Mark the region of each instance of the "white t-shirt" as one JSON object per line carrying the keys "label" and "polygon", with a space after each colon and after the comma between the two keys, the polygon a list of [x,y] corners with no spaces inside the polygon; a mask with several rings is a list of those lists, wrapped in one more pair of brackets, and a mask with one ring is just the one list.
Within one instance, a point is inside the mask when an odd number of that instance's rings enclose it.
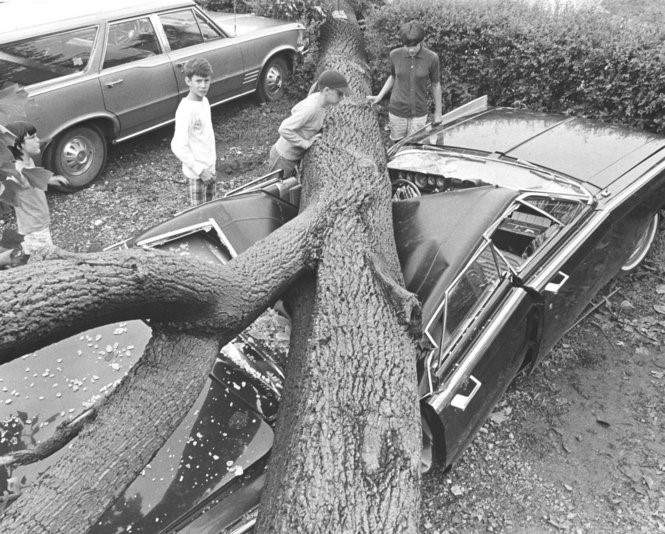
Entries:
{"label": "white t-shirt", "polygon": [[173,152],[182,162],[183,173],[189,178],[198,178],[203,170],[207,169],[214,173],[216,161],[216,152],[214,131],[212,125],[209,101],[204,97],[200,102],[185,97],[180,103],[175,114],[175,129],[174,136],[171,142],[171,148]]}

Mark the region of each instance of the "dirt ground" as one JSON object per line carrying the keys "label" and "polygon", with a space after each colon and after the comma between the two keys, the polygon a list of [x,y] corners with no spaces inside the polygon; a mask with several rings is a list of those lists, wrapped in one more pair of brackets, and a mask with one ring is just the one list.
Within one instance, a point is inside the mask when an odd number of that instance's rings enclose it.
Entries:
{"label": "dirt ground", "polygon": [[[665,239],[661,233],[649,258],[634,273],[613,281],[595,300],[603,304],[569,332],[532,376],[518,378],[456,466],[448,472],[437,469],[423,480],[421,531],[428,533],[489,532],[645,532],[665,532],[665,359],[663,346],[665,329]],[[50,195],[55,243],[69,250],[95,250],[118,241],[187,207],[186,193],[177,162],[168,149],[172,130],[168,127],[112,149],[106,171],[92,187],[72,195]],[[288,114],[292,100],[262,107],[249,97],[216,109],[213,116],[218,142],[220,192],[265,172],[268,149],[275,138],[278,122]]]}

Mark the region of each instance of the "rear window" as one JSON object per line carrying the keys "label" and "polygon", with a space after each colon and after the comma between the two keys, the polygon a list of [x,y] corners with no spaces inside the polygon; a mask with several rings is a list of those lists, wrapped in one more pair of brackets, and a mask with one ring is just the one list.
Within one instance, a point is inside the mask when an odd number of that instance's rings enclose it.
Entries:
{"label": "rear window", "polygon": [[0,80],[18,84],[26,86],[84,71],[88,64],[96,37],[98,28],[93,27],[55,34],[7,44],[0,46]]}

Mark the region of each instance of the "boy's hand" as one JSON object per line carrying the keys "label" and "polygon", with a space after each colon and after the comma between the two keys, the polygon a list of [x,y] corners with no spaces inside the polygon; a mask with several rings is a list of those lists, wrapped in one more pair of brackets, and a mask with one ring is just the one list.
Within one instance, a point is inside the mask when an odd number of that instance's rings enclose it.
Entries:
{"label": "boy's hand", "polygon": [[367,95],[366,98],[372,105],[378,104],[382,99],[377,95],[378,96],[371,95]]}
{"label": "boy's hand", "polygon": [[322,135],[321,133],[316,133],[309,141],[309,145],[310,147],[323,136]]}
{"label": "boy's hand", "polygon": [[204,169],[199,176],[202,181],[206,184],[211,182],[214,181],[215,177],[215,173],[207,169]]}
{"label": "boy's hand", "polygon": [[49,178],[48,184],[54,186],[63,186],[70,185],[70,182],[64,176],[58,175],[54,175]]}

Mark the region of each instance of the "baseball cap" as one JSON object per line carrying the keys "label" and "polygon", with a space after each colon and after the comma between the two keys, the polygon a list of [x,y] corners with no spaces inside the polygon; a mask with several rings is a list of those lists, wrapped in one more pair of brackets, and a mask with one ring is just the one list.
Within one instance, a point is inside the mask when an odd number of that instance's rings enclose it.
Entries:
{"label": "baseball cap", "polygon": [[326,87],[339,91],[345,95],[349,95],[350,91],[347,80],[343,75],[336,71],[332,70],[326,70],[319,75],[317,82],[318,89],[321,90]]}

